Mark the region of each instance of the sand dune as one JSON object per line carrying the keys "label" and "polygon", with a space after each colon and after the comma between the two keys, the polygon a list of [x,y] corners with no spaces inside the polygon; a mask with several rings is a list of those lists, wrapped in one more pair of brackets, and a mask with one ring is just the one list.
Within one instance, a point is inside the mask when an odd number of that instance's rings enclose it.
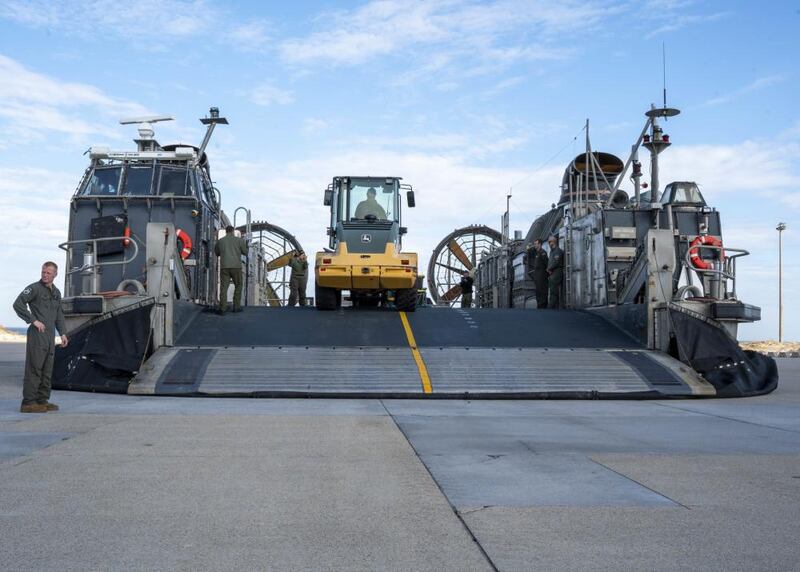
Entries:
{"label": "sand dune", "polygon": [[25,335],[12,332],[6,329],[2,326],[0,326],[0,342],[17,342],[17,343],[26,341],[26,337]]}

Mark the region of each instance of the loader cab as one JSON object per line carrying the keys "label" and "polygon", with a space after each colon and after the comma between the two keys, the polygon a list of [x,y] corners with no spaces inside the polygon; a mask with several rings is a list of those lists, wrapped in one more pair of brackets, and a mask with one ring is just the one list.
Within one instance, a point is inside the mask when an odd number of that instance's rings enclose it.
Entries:
{"label": "loader cab", "polygon": [[[354,247],[367,253],[378,247],[383,253],[383,245],[391,241],[400,244],[402,235],[407,231],[401,226],[402,202],[401,192],[406,190],[406,198],[409,208],[415,206],[414,193],[410,185],[402,184],[400,177],[357,177],[335,177],[325,192],[324,204],[331,208],[331,220],[328,233],[330,236],[329,247],[334,250],[340,241],[345,240],[350,246],[352,252]],[[359,234],[358,246],[351,240],[350,234]],[[362,240],[366,234],[370,236],[369,243]],[[372,237],[378,239],[373,242]]]}

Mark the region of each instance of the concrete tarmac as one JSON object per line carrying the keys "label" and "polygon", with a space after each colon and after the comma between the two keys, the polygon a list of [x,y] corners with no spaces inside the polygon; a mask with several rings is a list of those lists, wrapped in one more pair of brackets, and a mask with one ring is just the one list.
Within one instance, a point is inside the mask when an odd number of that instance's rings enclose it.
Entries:
{"label": "concrete tarmac", "polygon": [[63,407],[57,414],[19,414],[24,344],[0,344],[0,569],[5,570],[568,570],[786,570],[798,568],[800,552],[800,360],[778,359],[781,378],[778,391],[763,397],[721,400],[623,401],[510,401],[318,400],[142,397],[54,391],[52,400]]}

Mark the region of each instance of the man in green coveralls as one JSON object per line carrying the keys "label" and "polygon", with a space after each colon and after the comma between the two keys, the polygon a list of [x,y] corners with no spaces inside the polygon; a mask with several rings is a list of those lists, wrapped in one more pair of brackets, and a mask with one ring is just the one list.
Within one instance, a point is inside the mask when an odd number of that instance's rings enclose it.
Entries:
{"label": "man in green coveralls", "polygon": [[547,270],[549,291],[548,308],[555,309],[563,309],[562,287],[564,272],[564,254],[558,245],[558,240],[556,236],[552,236],[547,240],[550,247]]}
{"label": "man in green coveralls", "polygon": [[59,407],[55,404],[49,402],[51,391],[51,378],[54,362],[55,334],[56,328],[60,334],[62,348],[68,344],[68,338],[65,334],[66,329],[61,301],[61,293],[53,284],[58,268],[56,263],[48,261],[43,264],[40,281],[30,284],[19,295],[13,305],[16,314],[29,325],[27,333],[26,357],[23,386],[23,396],[20,412],[25,413],[41,413],[57,411]]}
{"label": "man in green coveralls", "polygon": [[300,306],[306,306],[306,296],[307,274],[308,264],[306,254],[302,251],[298,251],[290,260],[289,265],[291,269],[290,286],[290,294],[288,304],[291,308],[299,301]]}
{"label": "man in green coveralls", "polygon": [[531,268],[530,274],[535,284],[535,295],[538,309],[546,309],[548,306],[548,274],[547,270],[549,262],[548,258],[548,254],[544,249],[541,240],[537,239],[533,242],[534,247],[533,251],[528,254],[532,261],[528,263]]}
{"label": "man in green coveralls", "polygon": [[234,227],[229,225],[226,229],[226,235],[217,241],[214,247],[214,252],[220,259],[220,299],[219,312],[223,315],[227,309],[227,293],[231,280],[234,285],[233,312],[241,312],[242,274],[242,265],[241,256],[248,253],[248,244],[243,238],[234,236]]}

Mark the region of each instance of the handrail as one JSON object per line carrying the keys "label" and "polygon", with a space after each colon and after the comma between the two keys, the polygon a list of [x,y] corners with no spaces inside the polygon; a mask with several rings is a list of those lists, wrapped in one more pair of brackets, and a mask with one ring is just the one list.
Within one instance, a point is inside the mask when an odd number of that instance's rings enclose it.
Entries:
{"label": "handrail", "polygon": [[[242,210],[246,213],[245,234],[244,240],[247,241],[249,248],[252,237],[251,224],[251,211],[245,207],[241,206],[234,209],[233,222],[233,226],[237,228],[236,221],[238,211]],[[246,257],[245,289],[244,296],[245,298],[244,305],[248,305],[248,300],[247,298],[250,285],[253,279],[252,267],[253,265],[253,255],[248,248],[248,253]]]}
{"label": "handrail", "polygon": [[[748,250],[703,244],[695,246],[694,248],[701,248],[710,249],[722,252],[723,258],[721,268],[714,267],[707,269],[698,268],[691,263],[690,254],[693,248],[690,246],[687,250],[684,259],[684,265],[699,274],[709,274],[718,275],[719,279],[731,280],[733,297],[736,298],[736,259],[750,254]],[[728,252],[735,253],[729,256]]]}
{"label": "handrail", "polygon": [[[72,293],[72,285],[69,277],[74,274],[86,271],[92,269],[92,284],[95,289],[97,282],[97,269],[103,266],[122,265],[130,263],[138,256],[139,248],[137,242],[130,237],[122,236],[117,237],[107,237],[88,239],[67,241],[58,245],[59,248],[67,252],[67,265],[68,269],[65,278],[65,297],[71,297]],[[99,262],[97,258],[97,242],[117,240],[122,241],[129,240],[134,248],[134,253],[130,258],[119,261],[115,261]],[[71,268],[72,254],[72,246],[79,244],[85,244],[91,243],[95,262],[91,264],[85,264],[76,268]]]}

